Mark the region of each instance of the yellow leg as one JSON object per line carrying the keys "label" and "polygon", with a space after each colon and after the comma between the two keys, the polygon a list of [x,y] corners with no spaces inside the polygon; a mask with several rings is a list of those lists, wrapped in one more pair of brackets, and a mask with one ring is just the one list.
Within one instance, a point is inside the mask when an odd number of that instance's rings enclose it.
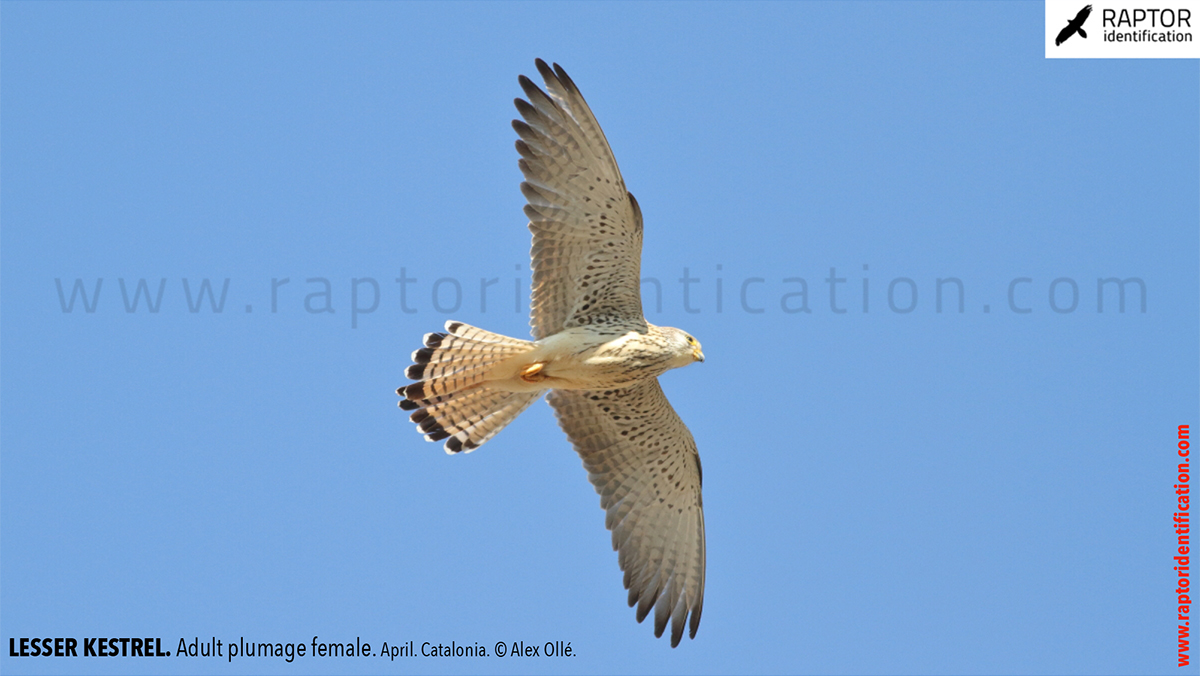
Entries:
{"label": "yellow leg", "polygon": [[521,379],[526,382],[533,383],[539,382],[545,379],[546,376],[541,373],[545,365],[545,362],[536,362],[523,370],[520,375]]}

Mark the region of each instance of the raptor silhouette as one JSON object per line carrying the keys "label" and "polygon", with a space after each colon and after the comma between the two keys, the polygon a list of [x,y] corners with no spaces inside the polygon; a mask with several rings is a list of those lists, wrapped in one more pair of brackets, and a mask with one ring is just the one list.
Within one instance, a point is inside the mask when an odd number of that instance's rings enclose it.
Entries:
{"label": "raptor silhouette", "polygon": [[1055,43],[1057,47],[1077,32],[1083,38],[1087,38],[1087,34],[1082,27],[1092,11],[1092,5],[1087,5],[1077,13],[1077,15],[1058,33]]}

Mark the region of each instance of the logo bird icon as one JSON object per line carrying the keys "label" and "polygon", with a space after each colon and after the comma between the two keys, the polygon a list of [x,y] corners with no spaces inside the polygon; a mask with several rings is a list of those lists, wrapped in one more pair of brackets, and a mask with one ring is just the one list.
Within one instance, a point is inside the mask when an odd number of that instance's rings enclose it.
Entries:
{"label": "logo bird icon", "polygon": [[1092,11],[1092,5],[1088,5],[1081,9],[1078,13],[1057,35],[1055,43],[1057,47],[1077,32],[1081,37],[1086,39],[1087,35],[1082,27]]}

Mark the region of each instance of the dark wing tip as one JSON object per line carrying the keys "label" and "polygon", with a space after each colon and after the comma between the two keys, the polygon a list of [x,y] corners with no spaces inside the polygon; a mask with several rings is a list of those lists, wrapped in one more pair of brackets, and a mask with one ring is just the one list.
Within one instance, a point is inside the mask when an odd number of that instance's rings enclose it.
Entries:
{"label": "dark wing tip", "polygon": [[548,83],[553,79],[556,79],[554,70],[542,59],[535,59],[535,64],[544,81]]}
{"label": "dark wing tip", "polygon": [[530,99],[537,100],[540,98],[545,98],[545,94],[534,82],[524,75],[520,75],[518,79],[522,89]]}
{"label": "dark wing tip", "polygon": [[629,192],[626,193],[634,214],[634,230],[640,233],[643,229],[643,218],[640,206],[633,194]]}
{"label": "dark wing tip", "polygon": [[555,63],[554,65],[554,69],[558,79],[563,85],[566,88],[576,94],[579,94],[579,89],[564,69],[559,64]]}
{"label": "dark wing tip", "polygon": [[406,399],[399,400],[399,408],[406,411],[412,411],[416,410],[421,407],[417,402]]}
{"label": "dark wing tip", "polygon": [[[522,139],[531,138],[535,134],[533,130],[525,121],[514,119],[512,122],[512,126],[514,130]],[[522,100],[518,99],[522,103],[527,103]]]}
{"label": "dark wing tip", "polygon": [[[520,115],[527,120],[538,117],[537,109],[530,103],[520,98],[514,99],[514,104]],[[520,134],[521,130],[516,128],[516,131]],[[516,123],[520,121],[514,120],[514,128]]]}

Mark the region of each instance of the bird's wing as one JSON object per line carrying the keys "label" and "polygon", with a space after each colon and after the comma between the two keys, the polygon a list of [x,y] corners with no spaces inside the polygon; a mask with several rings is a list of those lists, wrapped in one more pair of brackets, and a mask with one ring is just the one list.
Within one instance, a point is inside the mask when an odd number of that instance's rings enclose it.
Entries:
{"label": "bird's wing", "polygon": [[689,635],[694,638],[701,618],[705,579],[705,540],[701,493],[701,466],[694,438],[666,399],[657,379],[647,380],[628,388],[609,391],[553,390],[548,397],[562,427],[578,452],[601,501],[627,589],[629,606],[637,605],[637,619],[640,623],[654,606],[655,635],[660,637],[670,619],[672,647],[679,643],[690,613]]}
{"label": "bird's wing", "polygon": [[1092,11],[1092,5],[1087,5],[1077,13],[1076,17],[1072,23],[1077,26],[1081,26],[1086,20]]}
{"label": "bird's wing", "polygon": [[529,101],[518,99],[514,102],[524,121],[514,119],[513,126],[520,138],[516,143],[525,180],[520,187],[528,202],[524,209],[533,235],[531,252],[532,266],[531,323],[535,339],[545,338],[567,328],[609,319],[624,322],[644,322],[640,293],[640,261],[642,242],[642,217],[636,201],[628,192],[604,134],[576,85],[558,64],[552,68],[540,59],[535,63],[545,82],[548,94],[523,75],[519,81]]}
{"label": "bird's wing", "polygon": [[1070,23],[1060,31],[1057,36],[1055,42],[1056,46],[1060,45],[1074,33],[1076,29],[1074,23]]}

